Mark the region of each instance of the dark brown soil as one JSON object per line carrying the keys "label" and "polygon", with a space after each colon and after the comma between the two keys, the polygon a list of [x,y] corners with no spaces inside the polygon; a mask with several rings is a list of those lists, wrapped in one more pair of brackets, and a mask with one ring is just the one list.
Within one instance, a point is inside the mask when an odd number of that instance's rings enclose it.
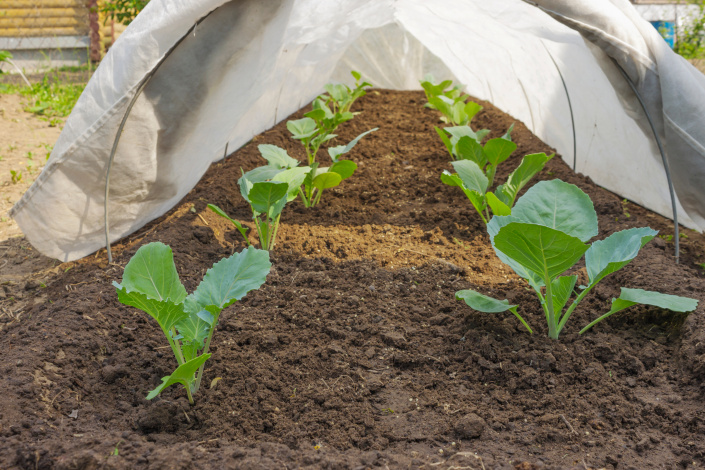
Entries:
{"label": "dark brown soil", "polygon": [[[686,229],[680,266],[674,263],[672,241],[656,237],[631,265],[604,281],[585,301],[558,342],[547,338],[542,309],[521,280],[495,258],[481,222],[460,190],[442,185],[438,176],[450,160],[433,129],[438,113],[424,108],[421,92],[372,91],[356,105],[361,114],[341,128],[341,141],[375,126],[381,129],[364,139],[351,154],[361,169],[339,188],[327,191],[320,206],[308,211],[297,201],[285,209],[279,242],[272,254],[273,268],[264,286],[224,312],[206,371],[206,386],[190,407],[182,387],[172,387],[150,402],[144,396],[176,365],[157,325],[145,313],[120,305],[111,282],[121,279],[123,266],[142,244],[158,240],[171,245],[182,280],[191,291],[211,264],[245,245],[233,228],[206,209],[206,203],[216,203],[240,221],[251,217],[235,185],[241,170],[261,165],[257,143],[278,144],[300,157],[302,153],[281,123],[209,170],[199,185],[170,213],[114,247],[117,263],[108,265],[103,254],[51,268],[21,282],[6,281],[2,300],[3,316],[0,363],[0,468],[46,469],[141,468],[522,468],[701,468],[705,463],[705,333],[702,307],[688,317],[653,308],[632,308],[579,337],[576,331],[606,310],[621,285],[705,299],[702,236]],[[537,179],[559,178],[577,184],[593,198],[600,222],[600,238],[621,229],[648,225],[670,235],[669,222],[600,188],[555,157]],[[529,335],[511,314],[481,315],[453,298],[456,290],[471,288],[517,303],[536,333]],[[519,148],[497,179],[503,180],[524,154],[551,150],[518,123],[514,135]],[[500,136],[514,120],[484,102],[485,108],[473,124]],[[13,270],[30,258],[32,250],[17,243],[6,249]]]}

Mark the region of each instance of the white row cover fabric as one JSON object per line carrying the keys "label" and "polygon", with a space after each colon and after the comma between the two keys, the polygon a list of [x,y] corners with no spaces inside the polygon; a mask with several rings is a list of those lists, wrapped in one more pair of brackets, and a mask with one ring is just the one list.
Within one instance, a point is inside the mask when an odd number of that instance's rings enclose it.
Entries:
{"label": "white row cover fabric", "polygon": [[[418,81],[430,72],[438,79],[450,78],[465,85],[465,92],[489,101],[526,124],[532,132],[559,151],[567,162],[602,186],[668,217],[672,211],[663,164],[643,111],[612,59],[626,70],[646,102],[667,151],[677,195],[680,222],[692,228],[705,229],[705,125],[705,77],[671,51],[652,26],[640,18],[627,0],[539,0],[535,3],[512,0],[243,0],[152,0],[104,58],[70,116],[44,171],[11,212],[30,242],[42,253],[65,261],[80,258],[104,246],[104,193],[108,156],[127,106],[149,74],[153,74],[128,117],[112,167],[109,198],[111,242],[125,236],[168,211],[193,188],[210,164],[307,104],[331,81],[349,81],[349,70],[357,70],[376,86],[394,89],[420,89]],[[568,103],[559,68],[567,87],[574,112],[577,152],[573,153],[574,140]]]}

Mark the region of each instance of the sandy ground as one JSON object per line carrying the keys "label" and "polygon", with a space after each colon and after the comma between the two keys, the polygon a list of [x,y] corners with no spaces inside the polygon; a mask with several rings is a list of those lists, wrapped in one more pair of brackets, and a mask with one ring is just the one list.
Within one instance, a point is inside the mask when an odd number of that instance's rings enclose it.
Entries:
{"label": "sandy ground", "polygon": [[[0,94],[0,243],[9,238],[21,236],[22,232],[8,214],[13,205],[30,186],[40,173],[53,146],[61,131],[61,127],[51,127],[47,120],[22,110],[26,105],[26,99],[16,94]],[[13,170],[16,175],[13,179]]]}
{"label": "sandy ground", "polygon": [[[48,121],[25,111],[27,99],[17,94],[0,94],[0,323],[10,321],[19,321],[22,313],[42,296],[26,295],[26,286],[39,285],[60,266],[59,262],[41,255],[25,239],[19,227],[10,217],[8,213],[14,204],[31,185],[40,173],[53,146],[61,131],[61,127],[50,127]],[[13,181],[11,170],[17,175]]]}

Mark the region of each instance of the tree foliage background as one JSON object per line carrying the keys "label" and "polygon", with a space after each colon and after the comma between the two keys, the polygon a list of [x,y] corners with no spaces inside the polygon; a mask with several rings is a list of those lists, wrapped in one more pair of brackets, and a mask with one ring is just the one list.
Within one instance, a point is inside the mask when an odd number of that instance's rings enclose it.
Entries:
{"label": "tree foliage background", "polygon": [[698,12],[691,17],[689,22],[687,22],[685,27],[678,29],[674,46],[674,51],[687,59],[705,59],[705,0],[690,0],[687,2],[698,6]]}
{"label": "tree foliage background", "polygon": [[107,0],[100,6],[100,10],[105,14],[107,19],[115,21],[128,26],[141,10],[145,7],[149,0]]}

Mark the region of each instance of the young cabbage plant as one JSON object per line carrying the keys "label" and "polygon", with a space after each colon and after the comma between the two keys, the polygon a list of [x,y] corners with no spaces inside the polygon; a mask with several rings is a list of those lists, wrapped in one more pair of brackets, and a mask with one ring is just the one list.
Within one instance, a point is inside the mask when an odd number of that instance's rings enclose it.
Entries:
{"label": "young cabbage plant", "polygon": [[332,133],[340,124],[353,118],[353,114],[349,111],[344,113],[334,113],[325,103],[321,98],[318,98],[312,103],[313,109],[304,115],[306,117],[296,120],[291,120],[287,122],[287,129],[292,133],[292,138],[299,141],[304,148],[307,158],[309,167],[315,163],[318,151],[324,143],[331,140],[338,135]]}
{"label": "young cabbage plant", "polygon": [[[330,188],[338,186],[344,180],[352,176],[358,166],[355,162],[340,158],[349,152],[366,135],[379,129],[374,128],[359,135],[347,144],[328,148],[327,150],[332,162],[331,167],[321,167],[316,161],[309,167],[302,167],[306,169],[305,176],[299,190],[299,194],[305,207],[311,207],[320,202],[324,190]],[[261,155],[269,162],[269,167],[275,166],[281,171],[297,168],[298,161],[288,156],[285,150],[272,145],[259,145]]]}
{"label": "young cabbage plant", "polygon": [[125,267],[121,284],[114,282],[120,303],[140,309],[155,319],[161,328],[179,366],[168,376],[162,378],[162,383],[147,395],[147,399],[152,399],[169,386],[180,383],[185,387],[190,404],[194,403],[193,396],[199,389],[203,375],[205,361],[210,358],[209,347],[221,313],[224,309],[245,296],[249,291],[257,289],[264,283],[271,267],[268,252],[250,247],[218,262],[209,269],[195,291],[188,295],[177,273],[171,248],[158,241],[141,246]]}
{"label": "young cabbage plant", "polygon": [[[314,148],[311,154],[307,146],[310,142],[307,137],[301,140],[306,148],[309,165],[309,170],[299,191],[304,207],[312,207],[319,203],[324,190],[340,185],[342,181],[350,177],[357,168],[357,164],[349,160],[344,160],[340,158],[347,153],[366,135],[379,129],[374,128],[359,135],[346,144],[328,148],[327,150],[332,162],[331,167],[322,167],[314,160],[319,147]],[[297,121],[289,121],[287,125],[294,135],[295,139],[300,134],[296,134],[293,129],[299,129],[295,132],[308,133],[309,129],[313,129],[314,135],[316,131],[315,122],[312,118],[305,118]],[[263,157],[270,161],[268,154],[275,153],[285,155],[287,168],[294,168],[299,162],[288,156],[285,150],[272,145],[259,145],[260,151]],[[307,119],[311,119],[306,123],[301,123]],[[302,124],[310,127],[301,128]],[[268,148],[263,151],[263,147]]]}
{"label": "young cabbage plant", "polygon": [[436,83],[432,75],[427,75],[420,83],[426,96],[427,102],[424,106],[432,109],[436,109],[430,101],[433,98],[443,96],[453,101],[459,98],[462,94],[462,90],[460,86],[453,86],[453,80],[446,80]]}
{"label": "young cabbage plant", "polygon": [[452,87],[453,82],[450,80],[443,81],[438,84],[433,83],[433,78],[428,76],[420,82],[423,89],[426,95],[427,101],[426,107],[440,111],[442,115],[441,121],[458,126],[462,126],[469,125],[474,116],[484,108],[476,103],[468,100],[469,95],[463,94],[459,86]]}
{"label": "young cabbage plant", "polygon": [[351,74],[355,80],[355,85],[353,89],[344,84],[329,84],[324,87],[327,93],[317,97],[325,102],[325,104],[331,108],[333,113],[337,113],[344,114],[349,112],[353,104],[357,99],[366,95],[365,87],[371,87],[372,85],[366,81],[362,81],[361,74],[356,71],[351,71]]}
{"label": "young cabbage plant", "polygon": [[[322,144],[338,136],[332,133],[339,124],[353,118],[353,114],[349,112],[343,113],[333,113],[319,98],[313,102],[314,109],[306,114],[304,118],[287,122],[287,128],[291,133],[293,139],[297,140],[303,145],[307,158],[309,167],[315,163],[318,152]],[[364,135],[377,130],[376,128],[358,135],[349,145],[351,149]],[[335,148],[342,148],[347,147],[344,145]]]}
{"label": "young cabbage plant", "polygon": [[497,167],[509,157],[516,150],[516,145],[510,139],[511,128],[503,137],[489,140],[483,147],[478,141],[468,135],[450,134],[457,139],[452,147],[459,160],[451,162],[456,172],[452,173],[444,171],[441,176],[441,181],[447,185],[460,187],[466,195],[486,225],[490,218],[490,209],[494,215],[508,216],[519,191],[537,174],[554,155],[548,156],[544,153],[526,155],[520,164],[509,176],[505,183],[497,186],[495,192],[488,191],[494,184]]}
{"label": "young cabbage plant", "polygon": [[[368,82],[361,81],[361,75],[355,71],[350,72],[355,79],[355,87],[351,88],[343,84],[330,84],[325,87],[327,94],[320,95],[312,102],[312,110],[304,115],[304,118],[287,122],[287,129],[292,133],[292,138],[299,141],[304,148],[310,169],[299,192],[305,207],[311,207],[320,202],[324,190],[337,186],[345,179],[349,178],[358,166],[353,162],[339,158],[351,150],[359,141],[364,136],[379,129],[374,128],[359,135],[347,144],[329,148],[327,149],[332,161],[331,167],[321,167],[317,160],[318,151],[324,143],[338,136],[333,133],[338,126],[354,117],[350,109],[354,101],[366,94],[364,88],[371,86]],[[276,148],[278,152],[286,152],[278,147],[270,146]],[[297,165],[292,163],[287,167],[292,168]]]}
{"label": "young cabbage plant", "polygon": [[463,94],[460,98],[453,100],[444,96],[440,96],[429,99],[429,103],[436,109],[442,113],[442,121],[455,126],[468,126],[477,113],[478,113],[484,108],[473,101],[464,101],[469,97]]}
{"label": "young cabbage plant", "polygon": [[[475,131],[467,124],[462,126],[455,126],[442,128],[433,127],[441,139],[449,154],[452,160],[473,159],[469,153],[476,147],[469,148],[469,140],[474,140],[477,145],[481,145],[485,137],[490,133],[490,129],[483,129]],[[514,128],[514,124],[512,124],[501,138],[511,142],[511,134]],[[461,139],[464,141],[460,144]]]}
{"label": "young cabbage plant", "polygon": [[336,137],[333,133],[341,123],[351,120],[355,115],[349,110],[355,101],[366,94],[364,87],[372,86],[367,82],[361,82],[361,75],[355,71],[350,72],[355,79],[355,88],[351,89],[345,84],[329,84],[325,86],[327,93],[319,96],[312,102],[312,110],[304,115],[302,119],[287,121],[287,129],[292,133],[292,138],[299,141],[303,145],[310,166],[315,163],[318,151],[324,143]]}
{"label": "young cabbage plant", "polygon": [[379,129],[374,128],[359,135],[347,144],[334,147],[329,147],[327,150],[332,162],[331,167],[322,167],[316,162],[311,165],[311,169],[304,180],[303,185],[299,193],[305,207],[310,207],[314,206],[320,202],[324,190],[338,186],[344,180],[352,176],[358,166],[354,161],[341,159],[341,157],[347,153],[366,135]]}
{"label": "young cabbage plant", "polygon": [[[585,297],[602,279],[624,267],[636,257],[640,249],[658,233],[648,227],[623,230],[591,244],[586,243],[598,234],[597,218],[591,199],[577,187],[559,180],[538,182],[518,200],[510,215],[493,217],[487,227],[493,247],[501,261],[508,265],[534,289],[543,308],[548,326],[548,336],[556,340],[576,308]],[[599,322],[616,312],[636,304],[652,305],[680,312],[690,312],[697,307],[697,300],[636,289],[623,288],[620,297],[613,300],[612,309],[582,329],[581,334]],[[531,333],[530,328],[517,311],[517,306],[484,295],[472,290],[464,290],[456,293],[456,298],[464,300],[472,309],[487,313],[512,312]],[[576,287],[578,275],[565,275],[584,255],[589,285]]]}
{"label": "young cabbage plant", "polygon": [[[244,174],[238,181],[242,196],[250,205],[256,230],[261,248],[268,251],[274,248],[282,210],[288,202],[293,201],[297,196],[307,176],[311,172],[311,167],[298,167],[298,161],[290,157],[284,149],[271,145],[260,145],[259,149],[263,157],[268,160],[268,165],[256,168]],[[222,209],[215,205],[209,204],[209,209],[233,223],[249,245],[246,228],[239,222],[229,217]]]}

